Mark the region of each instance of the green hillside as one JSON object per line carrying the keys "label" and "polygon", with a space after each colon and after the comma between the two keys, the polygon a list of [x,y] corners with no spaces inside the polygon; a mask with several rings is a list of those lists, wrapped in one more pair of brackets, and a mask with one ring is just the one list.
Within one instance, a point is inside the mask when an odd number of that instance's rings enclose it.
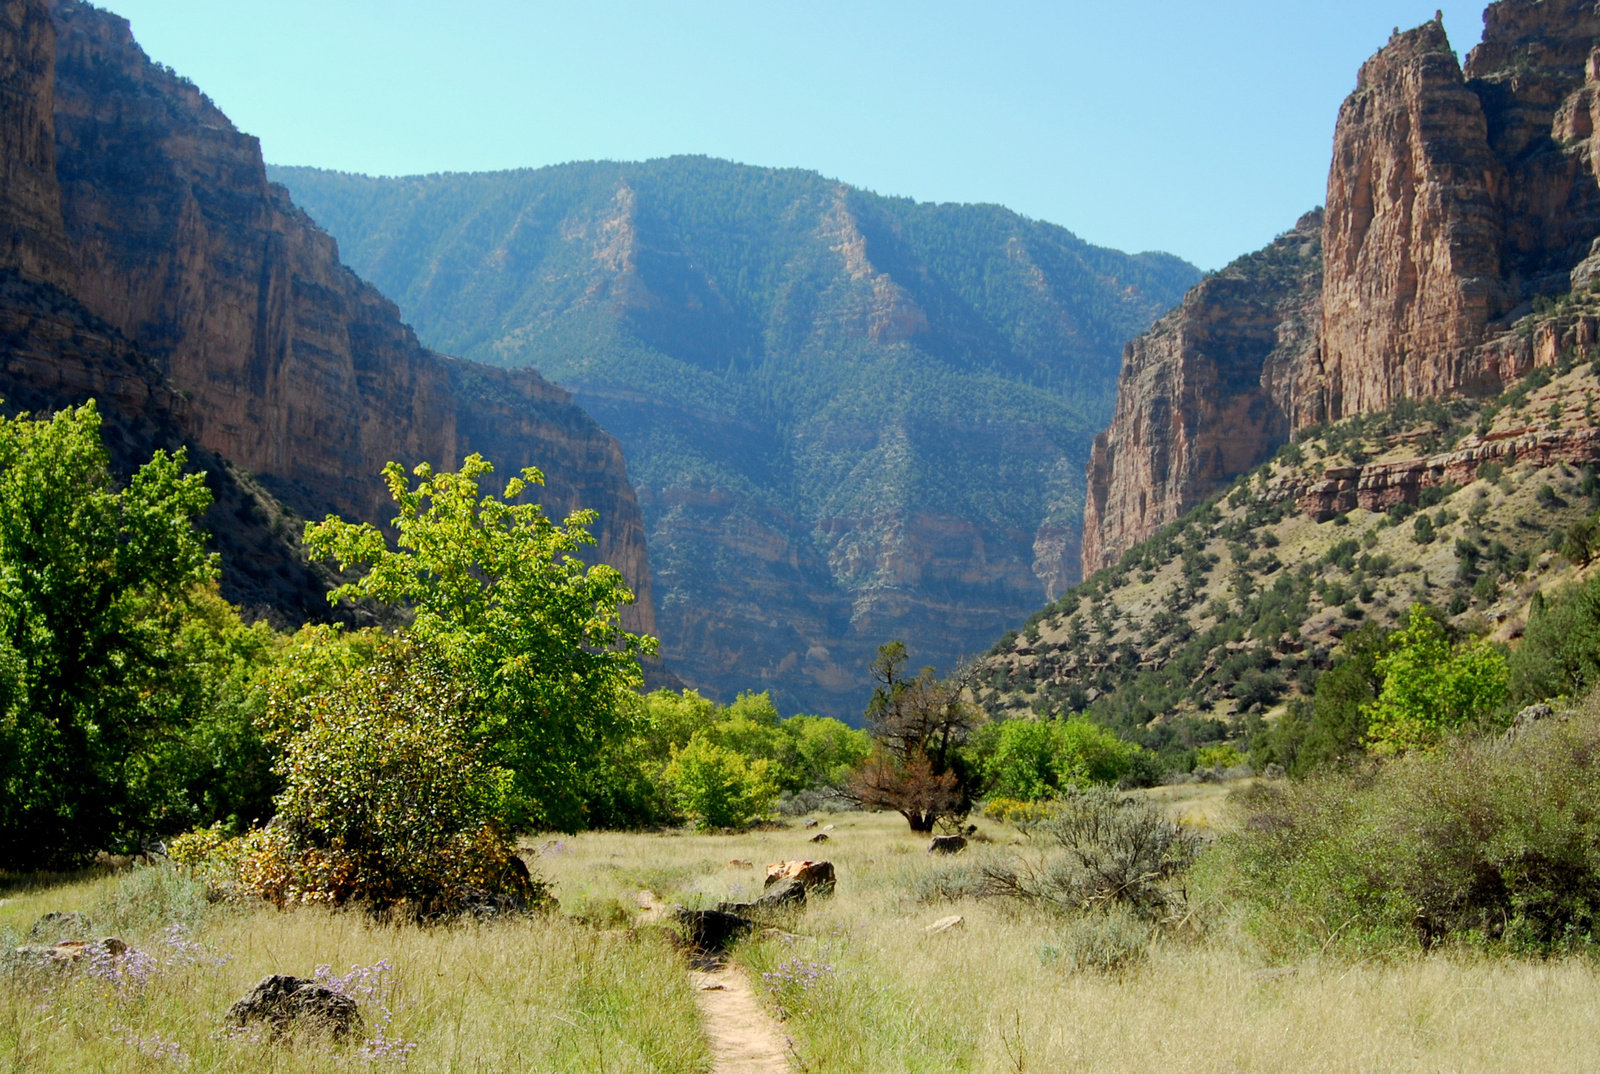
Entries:
{"label": "green hillside", "polygon": [[581,163],[537,170],[379,179],[309,169],[272,168],[303,208],[339,240],[344,260],[396,301],[428,346],[504,366],[532,365],[563,385],[622,443],[645,510],[665,658],[686,680],[728,698],[740,688],[773,689],[782,707],[854,715],[865,696],[865,666],[876,645],[896,636],[912,640],[916,660],[948,666],[1076,580],[1085,462],[1092,436],[1109,421],[1123,342],[1144,329],[1200,276],[1174,256],[1108,251],[996,206],[934,205],[874,195],[802,170],[770,170],[683,156],[642,163]]}
{"label": "green hillside", "polygon": [[[1594,469],[1600,442],[1600,365],[1566,352],[1555,367],[1539,368],[1494,400],[1406,401],[1392,410],[1305,430],[1273,458],[1167,526],[1000,638],[979,664],[977,698],[996,719],[1083,713],[1162,755],[1159,768],[1192,768],[1198,750],[1226,746],[1258,764],[1279,763],[1294,773],[1361,751],[1364,725],[1352,713],[1373,687],[1355,671],[1420,604],[1430,608],[1454,640],[1482,638],[1514,653],[1509,719],[1519,707],[1565,692],[1580,697],[1597,681],[1588,671],[1553,686],[1528,670],[1550,639],[1517,657],[1545,609],[1578,601],[1569,587],[1596,578],[1600,492]],[[1410,468],[1425,460],[1431,476],[1413,502],[1395,501],[1383,509],[1317,510],[1307,496],[1334,475]],[[1559,327],[1600,312],[1600,299],[1587,295],[1567,301],[1553,320]],[[1529,317],[1517,329],[1531,333],[1542,317]]]}

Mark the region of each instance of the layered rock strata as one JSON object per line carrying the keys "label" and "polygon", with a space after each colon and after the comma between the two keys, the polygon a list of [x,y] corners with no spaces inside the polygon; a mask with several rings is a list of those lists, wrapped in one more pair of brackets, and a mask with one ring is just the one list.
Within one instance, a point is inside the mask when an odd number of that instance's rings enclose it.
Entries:
{"label": "layered rock strata", "polygon": [[[1511,330],[1537,298],[1591,285],[1600,264],[1591,247],[1600,231],[1599,141],[1594,137],[1600,106],[1600,9],[1586,0],[1502,0],[1486,10],[1484,39],[1461,66],[1438,19],[1395,36],[1365,64],[1338,117],[1323,226],[1319,324],[1270,379],[1281,388],[1270,423],[1251,418],[1263,395],[1248,385],[1261,347],[1247,339],[1213,362],[1239,371],[1233,386],[1219,382],[1209,405],[1189,404],[1173,386],[1190,366],[1174,354],[1183,349],[1152,334],[1128,349],[1116,420],[1090,465],[1084,556],[1086,572],[1106,566],[1140,538],[1266,456],[1297,428],[1388,408],[1402,399],[1496,392],[1560,348],[1592,343],[1595,325],[1545,327],[1543,336]],[[1303,280],[1284,280],[1256,302],[1313,305]],[[1210,443],[1246,444],[1250,450],[1218,451]]]}
{"label": "layered rock strata", "polygon": [[257,140],[238,131],[196,87],[146,58],[124,20],[76,0],[8,0],[0,10],[0,89],[7,93],[3,129],[7,166],[0,209],[9,229],[9,261],[24,284],[57,287],[80,330],[105,342],[101,348],[71,346],[72,326],[12,315],[4,393],[47,409],[98,394],[116,414],[137,420],[139,392],[156,399],[165,439],[181,439],[246,472],[302,516],[333,512],[373,522],[387,522],[390,506],[378,475],[385,462],[454,464],[473,451],[493,460],[507,476],[526,465],[539,465],[549,478],[541,499],[556,517],[582,505],[599,511],[597,556],[621,569],[639,599],[624,615],[630,629],[654,632],[654,610],[640,515],[617,442],[572,403],[570,395],[531,372],[505,372],[445,358],[421,347],[394,307],[340,263],[336,245],[266,177]]}
{"label": "layered rock strata", "polygon": [[1096,438],[1088,468],[1083,547],[1086,574],[1114,561],[1127,549],[1272,454],[1295,427],[1321,419],[1316,384],[1305,384],[1315,351],[1320,308],[1322,214],[1313,211],[1265,249],[1236,261],[1190,290],[1182,304],[1125,348],[1115,414],[1110,428]]}

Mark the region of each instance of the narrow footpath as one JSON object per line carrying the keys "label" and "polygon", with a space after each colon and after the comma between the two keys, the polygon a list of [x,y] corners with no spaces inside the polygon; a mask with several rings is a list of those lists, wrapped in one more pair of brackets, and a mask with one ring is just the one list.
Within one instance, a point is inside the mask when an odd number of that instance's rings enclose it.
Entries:
{"label": "narrow footpath", "polygon": [[762,1008],[748,979],[741,969],[725,962],[705,962],[690,971],[690,977],[702,1015],[704,1029],[713,1057],[713,1074],[789,1074],[787,1042],[776,1021]]}

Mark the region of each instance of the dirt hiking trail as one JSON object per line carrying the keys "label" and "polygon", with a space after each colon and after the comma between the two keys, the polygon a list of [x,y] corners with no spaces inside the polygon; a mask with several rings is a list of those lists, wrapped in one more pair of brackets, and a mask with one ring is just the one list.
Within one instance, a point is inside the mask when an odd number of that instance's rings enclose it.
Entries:
{"label": "dirt hiking trail", "polygon": [[789,1074],[787,1043],[776,1022],[761,1006],[745,974],[730,964],[709,961],[699,963],[689,974],[702,1015],[704,1031],[712,1053],[714,1074]]}

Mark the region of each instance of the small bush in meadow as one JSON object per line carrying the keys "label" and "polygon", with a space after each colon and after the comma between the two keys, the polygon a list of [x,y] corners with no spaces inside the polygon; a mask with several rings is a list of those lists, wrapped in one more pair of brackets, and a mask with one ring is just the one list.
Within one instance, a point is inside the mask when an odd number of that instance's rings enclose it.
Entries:
{"label": "small bush in meadow", "polygon": [[1041,950],[1041,959],[1048,964],[1059,962],[1063,968],[1079,972],[1087,971],[1111,974],[1125,971],[1139,964],[1146,958],[1155,935],[1152,924],[1123,909],[1113,908],[1104,913],[1079,915],[1071,918],[1061,931],[1055,943],[1045,945]]}
{"label": "small bush in meadow", "polygon": [[1037,851],[991,862],[983,866],[988,892],[1062,910],[1105,910],[1114,906],[1153,920],[1170,917],[1184,902],[1183,892],[1174,885],[1193,864],[1199,839],[1181,825],[1169,821],[1147,803],[1127,799],[1109,789],[1095,788],[1063,798],[1049,816],[1028,828]]}

